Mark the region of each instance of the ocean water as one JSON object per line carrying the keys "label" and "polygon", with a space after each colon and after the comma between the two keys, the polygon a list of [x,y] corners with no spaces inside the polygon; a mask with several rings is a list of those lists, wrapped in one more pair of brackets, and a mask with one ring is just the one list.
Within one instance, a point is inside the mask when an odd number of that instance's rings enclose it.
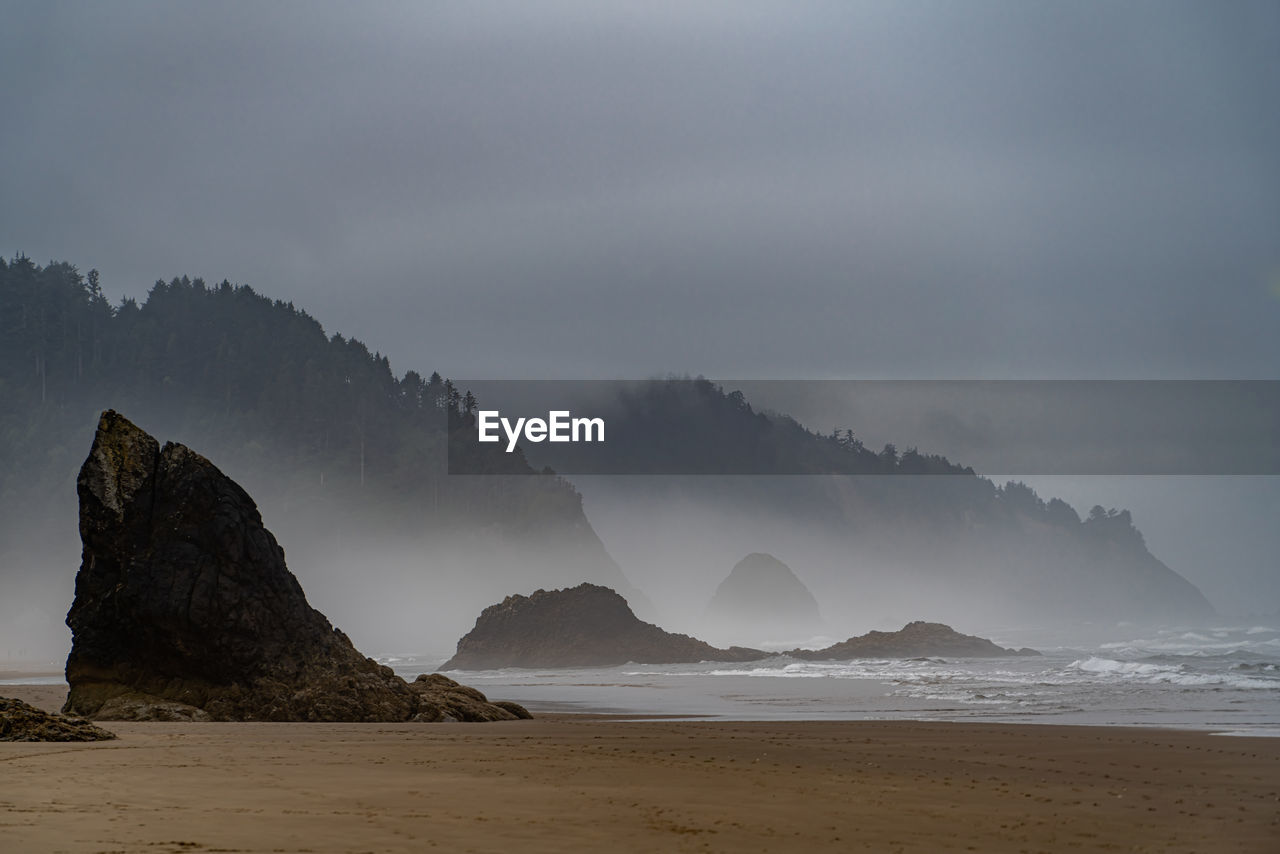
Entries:
{"label": "ocean water", "polygon": [[[519,669],[450,672],[452,677],[481,689],[492,698],[516,700],[538,712],[596,712],[626,715],[747,720],[842,720],[897,719],[1147,726],[1201,729],[1223,733],[1280,736],[1280,626],[1271,622],[1135,632],[1126,639],[1072,646],[1067,638],[1012,632],[992,634],[1003,646],[1034,646],[1043,656],[988,659],[942,658],[884,659],[814,662],[780,656],[744,664],[622,665],[607,668]],[[439,668],[443,655],[379,657],[407,680]],[[0,684],[63,684],[61,675],[0,679]]]}
{"label": "ocean water", "polygon": [[[1280,625],[1256,625],[1151,630],[1128,639],[1087,646],[1037,646],[1043,656],[993,659],[931,658],[808,662],[781,656],[745,664],[627,665],[604,668],[451,671],[450,675],[496,699],[516,700],[536,711],[602,712],[636,716],[661,715],[739,720],[859,719],[972,720],[1100,725],[1128,725],[1202,729],[1225,733],[1280,736]],[[390,656],[381,659],[408,679],[439,666],[439,659]],[[1007,635],[995,638],[1003,645],[1024,645]]]}

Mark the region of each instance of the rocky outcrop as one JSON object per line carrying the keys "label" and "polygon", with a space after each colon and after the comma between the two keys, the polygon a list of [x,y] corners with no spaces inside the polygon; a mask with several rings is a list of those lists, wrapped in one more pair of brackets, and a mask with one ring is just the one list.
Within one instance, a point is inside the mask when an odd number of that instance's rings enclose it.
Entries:
{"label": "rocky outcrop", "polygon": [[380,664],[358,653],[348,638],[310,605],[249,495],[205,458],[180,444],[159,442],[112,410],[101,415],[93,445],[77,479],[83,549],[75,599],[66,619],[74,638],[65,673],[71,689],[63,711],[97,719],[325,721],[490,720],[516,716],[496,706],[482,713],[453,714]]}
{"label": "rocky outcrop", "polygon": [[767,635],[808,637],[818,632],[821,624],[817,600],[788,566],[770,554],[752,553],[738,562],[717,589],[706,608],[706,617],[710,627],[717,631],[742,631],[748,628],[761,638]]}
{"label": "rocky outcrop", "polygon": [[427,675],[420,675],[409,687],[419,696],[420,716],[426,721],[491,721],[517,719],[529,719],[533,716],[521,705],[507,701],[489,702],[483,693],[474,688],[463,685],[439,673]]}
{"label": "rocky outcrop", "polygon": [[915,620],[896,632],[873,631],[820,650],[793,650],[786,654],[793,657],[814,660],[839,660],[857,658],[973,657],[997,657],[1031,655],[1040,655],[1034,650],[1024,648],[1016,650],[1003,648],[984,638],[962,634],[943,624]]}
{"label": "rocky outcrop", "polygon": [[21,742],[79,742],[116,739],[115,734],[100,728],[87,721],[46,712],[17,699],[0,698],[0,741]]}
{"label": "rocky outcrop", "polygon": [[552,591],[538,590],[530,596],[514,595],[483,610],[474,627],[458,642],[456,655],[442,666],[442,670],[472,670],[511,667],[550,667],[605,666],[627,663],[677,663],[707,661],[746,661],[766,657],[767,652],[739,647],[720,649],[686,635],[669,633],[655,625],[639,621],[623,597],[609,588],[585,583],[573,588]]}

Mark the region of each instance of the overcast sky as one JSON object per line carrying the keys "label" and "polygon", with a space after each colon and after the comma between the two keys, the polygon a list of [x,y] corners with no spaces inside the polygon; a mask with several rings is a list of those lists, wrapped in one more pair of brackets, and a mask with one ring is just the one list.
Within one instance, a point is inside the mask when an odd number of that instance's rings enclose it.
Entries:
{"label": "overcast sky", "polygon": [[305,308],[324,324],[391,356],[394,367],[473,377],[642,377],[672,372],[741,378],[1280,378],[1280,3],[1151,2],[594,2],[230,3],[0,2],[0,251],[99,269],[109,296],[143,296],[153,280],[185,274],[242,283]]}
{"label": "overcast sky", "polygon": [[0,249],[99,268],[110,295],[141,294],[157,278],[186,274],[246,283],[304,306],[330,329],[358,335],[396,365],[478,377],[639,377],[671,371],[735,377],[1197,377],[1276,378],[1280,359],[1280,6],[1274,2],[728,3],[631,3],[5,3],[0,49],[4,128],[0,133]]}

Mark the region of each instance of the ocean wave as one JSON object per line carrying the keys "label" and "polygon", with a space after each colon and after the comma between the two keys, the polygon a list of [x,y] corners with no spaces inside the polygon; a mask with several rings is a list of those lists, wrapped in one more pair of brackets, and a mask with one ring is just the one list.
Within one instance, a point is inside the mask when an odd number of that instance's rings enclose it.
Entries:
{"label": "ocean wave", "polygon": [[834,672],[830,669],[797,663],[777,667],[743,668],[725,669],[725,668],[706,671],[707,675],[718,676],[779,677],[800,678],[818,678],[844,675]]}
{"label": "ocean wave", "polygon": [[1205,657],[1236,653],[1250,653],[1265,654],[1280,646],[1280,636],[1266,637],[1276,632],[1266,627],[1257,626],[1245,629],[1168,632],[1151,637],[1104,643],[1098,649],[1124,659],[1163,654],[1171,654],[1192,657]]}
{"label": "ocean wave", "polygon": [[1005,706],[1010,704],[1019,705],[1026,705],[1025,701],[1004,695],[992,695],[959,686],[909,686],[892,692],[897,696],[901,696],[934,701],[951,702],[959,702],[971,705]]}
{"label": "ocean wave", "polygon": [[1069,673],[1073,671],[1093,677],[1140,681],[1152,684],[1170,684],[1190,687],[1199,686],[1219,686],[1242,689],[1261,689],[1280,690],[1280,680],[1234,675],[1231,670],[1224,672],[1198,672],[1180,664],[1162,664],[1140,661],[1124,661],[1093,656],[1086,659],[1073,661],[1064,669]]}
{"label": "ocean wave", "polygon": [[1280,672],[1280,666],[1272,662],[1255,662],[1245,661],[1234,664],[1231,669],[1236,670],[1263,672]]}
{"label": "ocean wave", "polygon": [[677,670],[642,670],[626,671],[623,675],[638,676],[703,676],[742,677],[871,679],[883,681],[907,680],[920,676],[970,676],[975,671],[950,665],[946,660],[937,658],[891,659],[859,659],[848,661],[824,662],[798,661],[779,658],[757,666],[718,667],[708,670],[692,668]]}

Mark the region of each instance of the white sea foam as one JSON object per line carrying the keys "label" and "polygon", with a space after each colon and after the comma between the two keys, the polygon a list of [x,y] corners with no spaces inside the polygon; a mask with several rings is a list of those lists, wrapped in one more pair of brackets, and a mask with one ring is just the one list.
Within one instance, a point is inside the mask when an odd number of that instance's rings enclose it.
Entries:
{"label": "white sea foam", "polygon": [[921,686],[971,686],[976,692],[988,687],[1036,686],[1043,688],[1131,682],[1155,685],[1214,686],[1244,690],[1280,690],[1280,680],[1270,675],[1277,672],[1273,662],[1206,663],[1202,669],[1173,661],[1129,660],[1094,655],[1059,664],[1029,659],[1020,660],[1015,668],[1007,662],[949,661],[938,659],[874,659],[839,662],[771,662],[757,666],[648,670],[628,669],[622,675],[636,677],[732,677],[796,679],[841,679],[874,680],[913,690],[910,696],[924,696],[915,691]]}
{"label": "white sea foam", "polygon": [[1068,670],[1076,670],[1087,673],[1144,676],[1151,676],[1170,671],[1170,668],[1130,661],[1120,661],[1111,659],[1095,657],[1091,657],[1087,659],[1074,661],[1068,665]]}
{"label": "white sea foam", "polygon": [[1246,627],[1220,627],[1203,630],[1166,630],[1151,636],[1102,644],[1098,649],[1120,659],[1129,659],[1162,654],[1204,658],[1239,653],[1274,654],[1274,649],[1280,646],[1280,631],[1264,626]]}
{"label": "white sea foam", "polygon": [[808,678],[838,677],[846,674],[835,673],[833,669],[812,667],[797,663],[778,667],[743,668],[733,669],[717,669],[706,672],[710,675],[717,676],[728,676]]}
{"label": "white sea foam", "polygon": [[1135,680],[1155,684],[1161,683],[1186,686],[1221,686],[1245,690],[1257,689],[1270,690],[1280,690],[1280,680],[1237,675],[1232,670],[1215,672],[1196,672],[1180,664],[1171,665],[1137,661],[1121,661],[1107,658],[1091,657],[1087,659],[1074,661],[1065,669],[1096,676]]}

